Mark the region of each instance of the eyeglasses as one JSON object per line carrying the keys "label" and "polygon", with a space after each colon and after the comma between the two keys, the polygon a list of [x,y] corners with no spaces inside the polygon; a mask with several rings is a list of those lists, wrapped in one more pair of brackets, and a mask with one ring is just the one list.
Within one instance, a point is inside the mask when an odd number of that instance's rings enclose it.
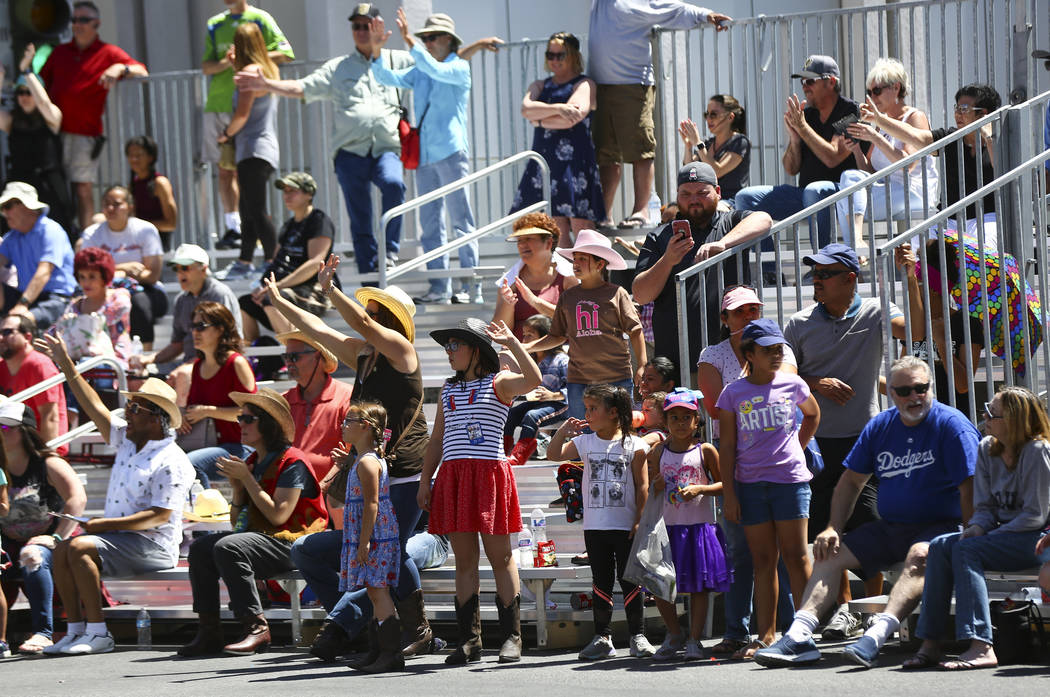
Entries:
{"label": "eyeglasses", "polygon": [[913,391],[918,395],[925,395],[930,389],[930,382],[910,385],[900,386],[894,386],[890,388],[900,397],[903,398],[909,396]]}
{"label": "eyeglasses", "polygon": [[355,423],[366,423],[366,419],[360,417],[348,416],[343,420],[342,424],[345,428]]}
{"label": "eyeglasses", "polygon": [[443,33],[434,33],[432,34],[428,34],[420,37],[422,42],[426,44],[434,41],[441,37],[447,35]]}
{"label": "eyeglasses", "polygon": [[724,112],[708,111],[703,114],[704,118],[709,120],[719,118],[723,116],[729,112]]}
{"label": "eyeglasses", "polygon": [[242,424],[246,425],[254,423],[259,420],[259,417],[253,414],[242,414],[237,415],[237,421]]}
{"label": "eyeglasses", "polygon": [[194,331],[201,332],[210,327],[216,326],[213,324],[202,322],[191,323],[191,330]]}
{"label": "eyeglasses", "polygon": [[826,280],[844,273],[849,273],[849,269],[815,269],[812,273],[813,278],[819,280]]}
{"label": "eyeglasses", "polygon": [[152,415],[157,415],[161,413],[159,409],[150,408],[145,406],[138,402],[132,402],[128,403],[125,409],[126,412],[130,414],[136,415],[140,413],[144,413]]}
{"label": "eyeglasses", "polygon": [[98,20],[98,17],[78,16],[73,16],[70,20],[72,24],[87,24]]}
{"label": "eyeglasses", "polygon": [[0,330],[0,337],[6,338],[17,332],[18,330],[14,328],[5,328]]}
{"label": "eyeglasses", "polygon": [[873,87],[866,90],[866,94],[870,96],[880,96],[883,91],[889,89],[892,85],[882,85]]}
{"label": "eyeglasses", "polygon": [[559,52],[545,51],[545,57],[548,61],[563,60],[566,58],[567,54],[566,52]]}
{"label": "eyeglasses", "polygon": [[352,25],[352,31],[370,31],[370,23],[361,23],[354,22]]}
{"label": "eyeglasses", "polygon": [[991,402],[984,402],[984,413],[987,420],[993,420],[1002,419],[1004,416],[994,414],[991,410]]}
{"label": "eyeglasses", "polygon": [[296,352],[289,352],[282,354],[282,358],[286,364],[295,364],[301,356],[316,353],[317,351],[313,349],[309,349]]}
{"label": "eyeglasses", "polygon": [[987,109],[967,104],[956,104],[954,107],[955,114],[956,113],[965,115],[971,112],[983,111],[987,111]]}
{"label": "eyeglasses", "polygon": [[462,347],[468,345],[464,342],[453,339],[448,342],[444,345],[444,348],[447,353],[452,353],[458,350]]}

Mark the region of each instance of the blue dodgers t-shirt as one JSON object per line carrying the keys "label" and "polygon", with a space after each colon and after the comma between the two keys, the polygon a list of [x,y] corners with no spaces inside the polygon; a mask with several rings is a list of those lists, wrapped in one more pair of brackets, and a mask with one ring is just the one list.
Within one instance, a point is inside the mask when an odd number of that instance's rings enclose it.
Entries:
{"label": "blue dodgers t-shirt", "polygon": [[934,401],[929,414],[917,426],[907,427],[900,419],[896,408],[881,412],[868,423],[843,464],[849,469],[864,474],[874,474],[878,479],[878,513],[887,522],[911,524],[947,520],[959,520],[961,516],[958,487],[968,478],[974,475],[980,436],[974,425],[959,411],[947,405]]}

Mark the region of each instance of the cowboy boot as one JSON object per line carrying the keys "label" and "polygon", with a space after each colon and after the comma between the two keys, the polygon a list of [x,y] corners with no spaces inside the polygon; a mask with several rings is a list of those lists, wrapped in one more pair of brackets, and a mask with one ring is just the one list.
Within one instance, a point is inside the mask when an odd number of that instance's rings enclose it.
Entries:
{"label": "cowboy boot", "polygon": [[221,620],[219,613],[199,613],[199,623],[197,633],[194,639],[177,650],[178,655],[184,657],[197,657],[222,653],[223,649]]}
{"label": "cowboy boot", "polygon": [[501,633],[505,638],[499,653],[499,663],[517,662],[521,660],[522,643],[520,625],[520,595],[516,595],[510,604],[504,608],[501,600],[497,594],[496,602]]}
{"label": "cowboy boot", "polygon": [[431,653],[433,649],[433,633],[427,619],[426,615],[423,592],[420,588],[404,599],[396,603],[397,611],[402,628],[402,656],[407,657]]}
{"label": "cowboy boot", "polygon": [[537,438],[521,438],[514,446],[508,458],[512,466],[526,465],[530,457],[537,447]]}
{"label": "cowboy boot", "polygon": [[511,452],[514,445],[514,439],[512,435],[506,435],[506,433],[503,437],[503,444],[504,454],[509,456]]}
{"label": "cowboy boot", "polygon": [[266,651],[269,647],[271,640],[271,633],[265,617],[261,615],[247,617],[243,621],[246,632],[244,637],[238,642],[227,645],[223,648],[223,653],[234,655],[250,655]]}
{"label": "cowboy boot", "polygon": [[378,635],[379,625],[377,620],[373,618],[369,622],[367,630],[368,644],[368,651],[365,655],[349,664],[352,669],[357,670],[363,670],[368,666],[375,662],[380,657],[380,648]]}
{"label": "cowboy boot", "polygon": [[402,628],[400,618],[395,613],[378,625],[379,656],[374,662],[358,669],[368,673],[384,673],[404,670],[404,659],[401,652],[401,632]]}
{"label": "cowboy boot", "polygon": [[475,593],[466,602],[461,605],[457,598],[455,602],[457,622],[459,631],[460,643],[456,650],[446,658],[445,663],[449,665],[463,665],[467,663],[480,661],[482,647],[479,596]]}
{"label": "cowboy boot", "polygon": [[321,629],[314,640],[309,650],[310,654],[325,662],[335,662],[338,657],[351,652],[351,641],[339,624],[329,619],[325,619]]}

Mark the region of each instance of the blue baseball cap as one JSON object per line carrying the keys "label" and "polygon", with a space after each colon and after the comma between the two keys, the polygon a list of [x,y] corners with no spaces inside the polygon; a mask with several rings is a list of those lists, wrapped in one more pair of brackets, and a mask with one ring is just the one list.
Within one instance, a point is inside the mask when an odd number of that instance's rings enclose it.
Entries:
{"label": "blue baseball cap", "polygon": [[741,341],[753,341],[760,346],[770,346],[778,344],[787,344],[786,340],[779,326],[774,320],[768,319],[758,319],[750,322],[744,329],[741,337]]}
{"label": "blue baseball cap", "polygon": [[667,411],[672,408],[678,407],[682,407],[699,412],[699,401],[703,398],[703,394],[698,390],[678,387],[668,393],[663,402],[663,411]]}
{"label": "blue baseball cap", "polygon": [[829,265],[838,263],[845,266],[854,273],[860,273],[860,265],[858,256],[855,250],[847,244],[833,243],[822,248],[816,253],[804,256],[802,260],[805,265],[812,266],[818,264],[825,264]]}

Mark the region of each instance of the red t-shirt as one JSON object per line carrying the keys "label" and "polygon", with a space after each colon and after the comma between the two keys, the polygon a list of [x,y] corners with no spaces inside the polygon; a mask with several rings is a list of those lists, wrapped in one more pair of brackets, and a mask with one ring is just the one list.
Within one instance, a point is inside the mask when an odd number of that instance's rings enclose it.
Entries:
{"label": "red t-shirt", "polygon": [[[35,350],[30,350],[16,374],[12,375],[6,360],[0,359],[0,391],[6,396],[11,396],[59,373],[57,367],[47,356]],[[68,432],[68,418],[64,388],[60,384],[24,401],[32,408],[37,420],[38,430],[41,419],[39,408],[42,404],[54,403],[58,404],[59,436]],[[58,449],[59,454],[64,455],[68,452],[68,445]]]}
{"label": "red t-shirt", "polygon": [[[249,390],[238,378],[234,363],[241,354],[232,351],[217,373],[209,379],[201,377],[202,360],[198,358],[193,364],[191,383],[186,405],[207,405],[221,408],[237,406],[230,396],[231,392],[250,392],[255,393],[256,389]],[[216,431],[219,443],[240,443],[242,438],[239,422],[214,419]]]}
{"label": "red t-shirt", "polygon": [[341,423],[350,406],[352,390],[350,386],[328,376],[328,382],[317,400],[310,403],[304,402],[298,385],[283,394],[289,404],[296,429],[296,435],[293,445],[305,454],[307,463],[318,480],[322,480],[332,466],[331,450],[341,443]]}
{"label": "red t-shirt", "polygon": [[103,130],[102,117],[108,90],[98,84],[103,72],[115,63],[130,65],[142,65],[119,47],[97,40],[81,52],[73,41],[56,46],[40,72],[40,76],[45,85],[52,100],[62,112],[61,132],[89,136],[100,136]]}

